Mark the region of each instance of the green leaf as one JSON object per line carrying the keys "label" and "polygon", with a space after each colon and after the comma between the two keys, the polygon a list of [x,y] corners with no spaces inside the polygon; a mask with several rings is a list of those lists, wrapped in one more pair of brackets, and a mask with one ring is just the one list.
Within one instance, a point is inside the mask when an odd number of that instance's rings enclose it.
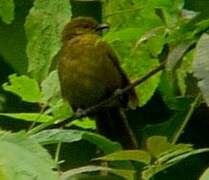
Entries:
{"label": "green leaf", "polygon": [[209,152],[209,148],[198,149],[194,150],[191,144],[177,144],[175,145],[168,143],[166,137],[154,136],[147,140],[147,148],[150,153],[153,154],[156,159],[152,164],[144,168],[145,169],[142,173],[142,178],[145,179],[149,179],[159,172],[164,170],[169,167],[193,155],[199,154],[202,153]]}
{"label": "green leaf", "polygon": [[56,101],[60,99],[61,98],[60,91],[60,85],[57,71],[55,70],[51,72],[50,73],[44,80],[43,80],[41,84],[42,100],[43,102],[48,103],[48,101]]}
{"label": "green leaf", "polygon": [[0,137],[0,160],[1,164],[0,169],[0,177],[3,171],[3,175],[6,180],[32,180],[34,179],[41,180],[45,179],[50,180],[58,180],[58,173],[51,169],[55,168],[55,164],[45,149],[44,149],[38,144],[33,140],[26,137],[25,133],[17,133],[13,134],[4,132],[1,132]]}
{"label": "green leaf", "polygon": [[113,43],[117,41],[132,41],[137,38],[138,38],[141,33],[142,35],[143,30],[139,28],[124,28],[124,29],[116,31],[111,31],[105,34],[104,38],[103,36],[103,40],[104,40],[110,43]]}
{"label": "green leaf", "polygon": [[15,7],[14,2],[13,0],[0,0],[0,16],[3,21],[8,24],[9,24],[13,21],[14,17],[14,11]]}
{"label": "green leaf", "polygon": [[192,150],[192,146],[189,144],[179,144],[175,145],[171,144],[167,141],[167,137],[159,136],[153,136],[149,138],[148,138],[146,143],[146,147],[149,152],[157,159],[162,158],[164,162],[165,161],[180,154],[187,152]]}
{"label": "green leaf", "polygon": [[68,103],[62,99],[60,91],[60,84],[58,76],[57,70],[55,70],[51,72],[50,73],[42,82],[41,85],[42,101],[49,106],[48,113],[52,113],[53,115],[55,120],[59,120],[66,119],[72,115],[72,110]]}
{"label": "green leaf", "polygon": [[[171,159],[166,162],[167,164],[171,164],[176,163],[182,160],[187,158],[188,157],[199,154],[209,152],[209,148],[200,148],[202,149],[198,149],[190,151],[187,152],[177,156]],[[183,147],[184,147],[185,144],[181,144],[181,147],[179,149]]]}
{"label": "green leaf", "polygon": [[172,147],[172,145],[171,144],[167,142],[167,137],[159,136],[153,136],[149,138],[148,138],[146,142],[146,148],[154,157],[159,158],[161,154]]}
{"label": "green leaf", "polygon": [[194,43],[193,39],[192,41],[188,41],[180,43],[181,44],[175,45],[177,46],[173,48],[171,52],[170,52],[166,61],[166,70],[170,71],[174,70],[176,66],[182,58],[185,53],[189,48],[190,47],[194,44]]}
{"label": "green leaf", "polygon": [[135,161],[140,162],[145,164],[149,164],[151,162],[151,158],[150,154],[145,151],[139,150],[126,150],[122,151],[118,151],[111,154],[109,154],[105,156],[97,158],[96,159],[96,160],[113,161]]}
{"label": "green leaf", "polygon": [[196,26],[194,34],[196,34],[207,31],[209,27],[209,19],[203,19],[203,20],[197,23]]}
{"label": "green leaf", "polygon": [[95,130],[96,128],[96,124],[95,120],[89,119],[91,118],[82,118],[84,119],[79,120],[81,119],[77,120],[75,120],[69,123],[68,126],[75,126],[85,129],[90,129]]}
{"label": "green leaf", "polygon": [[32,134],[32,138],[36,140],[39,144],[40,143],[44,145],[47,144],[51,144],[61,142],[69,143],[76,142],[82,140],[86,140],[96,145],[102,150],[106,153],[110,153],[119,150],[121,150],[121,146],[117,143],[110,140],[100,135],[86,131],[76,130],[67,130],[55,129],[51,129],[49,130],[45,130],[33,135]]}
{"label": "green leaf", "polygon": [[[172,2],[166,0],[156,1],[151,0],[139,2],[140,1],[131,1],[124,0],[119,2],[111,1],[105,1],[104,12],[106,15],[107,21],[111,23],[112,32],[107,33],[105,38],[110,42],[114,49],[118,52],[122,66],[129,75],[130,79],[134,79],[138,78],[154,68],[159,65],[157,58],[161,51],[165,43],[164,31],[163,24],[157,16],[154,11],[155,7],[161,7],[167,9],[172,7]],[[160,79],[160,72],[136,88],[137,94],[140,97],[139,104],[141,106],[145,105],[154,93],[159,83]],[[136,46],[140,43],[140,47]]]}
{"label": "green leaf", "polygon": [[61,46],[60,38],[63,27],[70,18],[71,16],[70,5],[68,0],[36,0],[26,20],[25,27],[26,33],[28,40],[27,50],[26,50],[29,61],[28,71],[39,81],[44,79],[47,75],[52,61],[54,57],[57,53]]}
{"label": "green leaf", "polygon": [[209,35],[207,34],[203,34],[200,39],[197,45],[194,57],[193,64],[193,70],[194,74],[198,79],[198,85],[203,95],[204,99],[208,106],[209,106],[209,48],[208,50],[209,44]]}
{"label": "green leaf", "polygon": [[18,76],[15,74],[13,74],[9,76],[9,83],[4,83],[3,85],[3,89],[10,92],[15,94],[21,97],[22,100],[28,102],[34,103],[41,102],[41,95],[40,91],[39,86],[36,80],[29,77],[25,75]]}
{"label": "green leaf", "polygon": [[129,180],[134,180],[135,174],[135,172],[131,170],[116,169],[100,166],[96,166],[90,165],[88,166],[81,167],[73,169],[72,169],[63,173],[61,176],[61,180],[68,180],[72,178],[74,176],[78,174],[92,172],[102,171],[109,172],[122,177]]}
{"label": "green leaf", "polygon": [[208,180],[209,178],[209,168],[207,168],[202,175],[201,174],[200,180]]}
{"label": "green leaf", "polygon": [[39,122],[43,123],[51,121],[54,119],[52,116],[38,113],[0,113],[0,116],[4,116],[13,118],[22,120],[29,121]]}
{"label": "green leaf", "polygon": [[[169,151],[167,155],[166,153],[164,158],[162,155],[162,157],[154,162],[152,166],[148,166],[144,168],[146,169],[142,172],[142,178],[146,180],[148,180],[156,174],[162,171],[187,158],[193,155],[199,154],[202,153],[209,152],[209,148],[206,148],[194,150],[188,149],[188,151],[185,151],[186,149],[183,151],[185,143],[180,145],[182,146],[177,149],[176,147],[176,152],[172,153],[172,155],[171,156]],[[161,160],[164,159],[163,161]],[[183,146],[183,150],[182,148]]]}
{"label": "green leaf", "polygon": [[175,9],[180,10],[182,10],[184,6],[184,0],[174,0],[174,5]]}
{"label": "green leaf", "polygon": [[54,118],[54,119],[59,120],[63,120],[69,118],[71,115],[72,117],[73,112],[71,108],[67,102],[62,99],[60,99],[52,103],[51,101],[50,106],[51,107],[47,110],[50,111],[47,113],[52,113]]}
{"label": "green leaf", "polygon": [[[128,70],[127,71],[131,78],[132,77],[134,79],[141,77],[150,71],[160,65],[157,59],[153,59],[149,57],[148,53],[141,49],[140,51],[136,52],[134,56],[129,57],[129,60],[124,60],[124,62],[123,67]],[[135,88],[138,96],[139,97],[139,105],[142,106],[146,104],[150,99],[154,93],[160,81],[160,78],[161,72],[158,72],[158,73],[154,75],[150,78]]]}

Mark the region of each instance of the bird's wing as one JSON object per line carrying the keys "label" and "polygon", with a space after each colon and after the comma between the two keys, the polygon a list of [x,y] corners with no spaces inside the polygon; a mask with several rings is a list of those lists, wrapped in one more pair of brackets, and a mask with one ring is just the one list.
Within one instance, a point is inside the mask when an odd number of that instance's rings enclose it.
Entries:
{"label": "bird's wing", "polygon": [[[107,53],[109,58],[107,59],[110,59],[115,67],[119,72],[121,75],[123,79],[124,85],[123,83],[123,87],[125,87],[129,85],[130,83],[130,81],[125,72],[121,67],[119,61],[119,59],[117,55],[112,49],[106,42],[102,41],[102,46],[104,46],[104,48],[107,52],[105,53]],[[138,105],[138,98],[134,89],[133,89],[129,91],[129,98],[128,107],[132,109],[135,109]]]}

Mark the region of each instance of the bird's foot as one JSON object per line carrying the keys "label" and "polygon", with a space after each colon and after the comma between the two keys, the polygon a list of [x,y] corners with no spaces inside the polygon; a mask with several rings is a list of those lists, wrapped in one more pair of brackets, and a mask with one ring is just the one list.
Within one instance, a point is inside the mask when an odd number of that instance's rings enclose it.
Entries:
{"label": "bird's foot", "polygon": [[86,116],[86,111],[80,108],[78,108],[75,113],[76,117],[79,117],[77,118],[81,117]]}
{"label": "bird's foot", "polygon": [[114,93],[114,96],[121,96],[122,94],[122,89],[116,89]]}

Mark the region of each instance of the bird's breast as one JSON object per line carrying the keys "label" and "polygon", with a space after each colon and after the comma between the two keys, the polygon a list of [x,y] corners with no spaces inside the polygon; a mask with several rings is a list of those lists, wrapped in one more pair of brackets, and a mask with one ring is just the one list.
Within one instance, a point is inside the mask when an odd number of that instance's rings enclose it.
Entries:
{"label": "bird's breast", "polygon": [[119,73],[111,61],[106,54],[104,49],[99,45],[97,38],[91,38],[87,37],[83,38],[74,39],[74,41],[69,42],[62,48],[59,60],[59,73],[61,84],[61,88],[63,96],[73,105],[77,107],[86,107],[91,106],[96,104],[106,97],[108,94],[113,92],[116,88],[121,86],[121,78]]}

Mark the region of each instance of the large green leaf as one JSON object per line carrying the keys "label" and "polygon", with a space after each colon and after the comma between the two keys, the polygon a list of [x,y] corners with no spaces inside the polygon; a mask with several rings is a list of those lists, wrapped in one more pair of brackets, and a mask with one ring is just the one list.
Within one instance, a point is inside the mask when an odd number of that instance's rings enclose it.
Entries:
{"label": "large green leaf", "polygon": [[10,24],[14,18],[14,10],[15,6],[13,0],[0,0],[0,16],[3,21],[8,24]]}
{"label": "large green leaf", "polygon": [[91,129],[95,130],[96,128],[96,124],[95,120],[91,119],[87,117],[86,118],[82,118],[82,119],[75,120],[69,123],[68,126],[75,126],[85,129]]}
{"label": "large green leaf", "polygon": [[190,46],[194,44],[194,41],[185,41],[187,42],[183,42],[177,45],[173,48],[169,54],[167,59],[166,62],[166,69],[169,71],[171,71],[175,69],[175,68],[179,63],[179,62],[182,58],[185,53],[189,48]]}
{"label": "large green leaf", "polygon": [[60,99],[61,98],[60,93],[60,86],[57,72],[56,70],[51,72],[50,73],[42,82],[41,85],[42,96],[43,102],[47,103],[49,101],[56,101]]}
{"label": "large green leaf", "polygon": [[200,180],[208,180],[209,178],[209,168],[207,168],[204,172],[200,178]]}
{"label": "large green leaf", "polygon": [[151,157],[149,153],[145,151],[139,150],[125,150],[123,151],[118,151],[111,154],[109,154],[105,156],[97,158],[98,160],[111,161],[128,161],[132,160],[130,161],[135,161],[143,163],[148,164],[151,162]]}
{"label": "large green leaf", "polygon": [[39,113],[0,113],[0,116],[4,116],[13,118],[18,119],[24,120],[26,121],[41,122],[48,122],[53,120],[54,118],[52,116]]}
{"label": "large green leaf", "polygon": [[36,79],[41,80],[45,78],[48,73],[53,58],[57,53],[61,46],[60,38],[63,27],[70,18],[71,14],[69,0],[35,0],[34,5],[26,19],[25,27],[26,33],[28,40],[27,50],[27,54],[29,61],[29,65],[28,70]]}
{"label": "large green leaf", "polygon": [[[152,1],[154,0],[140,1],[130,1],[124,0],[119,2],[111,1],[105,1],[104,15],[105,15],[107,21],[111,23],[112,31],[106,34],[105,38],[113,47],[117,51],[120,56],[120,60],[123,67],[128,74],[130,79],[134,79],[138,78],[142,76],[152,69],[159,65],[159,63],[157,59],[162,50],[165,43],[165,30],[163,22],[160,19],[155,13],[155,7],[162,7],[167,12],[169,8],[173,10],[173,1],[164,0]],[[144,106],[152,96],[156,89],[159,83],[160,77],[160,72],[136,88],[140,101],[139,100],[140,106]]]}
{"label": "large green leaf", "polygon": [[13,74],[9,76],[9,83],[4,83],[3,85],[3,89],[7,91],[11,92],[21,97],[22,100],[28,102],[34,103],[41,102],[41,95],[38,83],[36,80],[29,77],[25,75],[19,76],[15,75],[17,74]]}
{"label": "large green leaf", "polygon": [[144,168],[145,169],[142,173],[142,177],[147,180],[149,179],[159,172],[164,170],[169,167],[193,155],[199,154],[202,153],[209,152],[209,148],[197,149],[193,149],[191,144],[177,144],[175,145],[168,142],[166,137],[158,136],[152,136],[154,137],[150,137],[147,141],[147,150],[155,157],[156,161],[155,161],[150,165]]}
{"label": "large green leaf", "polygon": [[68,104],[68,103],[61,98],[60,87],[60,83],[58,78],[58,74],[56,70],[54,70],[42,81],[41,86],[42,101],[49,106],[48,112],[53,114],[54,118],[57,120],[67,119],[72,113],[71,107]]}
{"label": "large green leaf", "polygon": [[146,143],[146,147],[149,153],[150,152],[156,159],[157,157],[158,161],[163,159],[163,161],[169,160],[171,158],[179,155],[186,152],[189,152],[194,149],[192,147],[190,144],[180,144],[174,145],[170,143],[167,141],[167,137],[159,136],[153,136],[149,138],[148,138]]}
{"label": "large green leaf", "polygon": [[[150,53],[155,56],[160,53],[163,46],[164,41],[162,31],[156,32],[152,37],[151,35],[148,37],[147,33],[143,34],[142,35],[137,42],[141,39],[147,40],[147,43],[143,44],[141,43],[136,45],[135,41],[132,40],[136,39],[143,32],[135,27],[135,29],[131,28],[128,28],[123,30],[109,33],[104,38],[109,41],[112,45],[118,52],[120,56],[119,60],[120,60],[122,66],[125,70],[131,79],[136,79],[142,76],[154,68],[159,65],[158,59],[150,57]],[[152,96],[156,89],[159,83],[160,79],[160,72],[136,88],[137,93],[140,98],[139,104],[141,106],[145,105]],[[131,33],[134,29],[136,33]]]}
{"label": "large green leaf", "polygon": [[38,142],[44,145],[47,144],[51,144],[60,142],[64,142],[69,143],[76,142],[82,140],[86,140],[96,145],[102,150],[106,153],[110,153],[119,150],[121,150],[121,146],[117,143],[110,140],[100,135],[86,131],[74,130],[69,130],[55,129],[51,129],[49,130],[45,130],[33,135],[32,134],[32,138],[36,140]]}
{"label": "large green leaf", "polygon": [[198,85],[203,95],[204,99],[208,106],[209,106],[209,48],[208,50],[209,44],[209,35],[207,34],[203,34],[200,39],[197,45],[194,57],[193,66],[193,70],[194,74],[198,79],[199,80]]}
{"label": "large green leaf", "polygon": [[4,132],[1,132],[0,137],[0,160],[1,164],[0,169],[0,177],[4,177],[5,180],[34,180],[32,179],[41,180],[45,179],[50,180],[58,180],[58,173],[52,169],[55,168],[55,164],[45,149],[44,149],[32,139],[28,139],[24,133],[20,133],[12,134]]}

